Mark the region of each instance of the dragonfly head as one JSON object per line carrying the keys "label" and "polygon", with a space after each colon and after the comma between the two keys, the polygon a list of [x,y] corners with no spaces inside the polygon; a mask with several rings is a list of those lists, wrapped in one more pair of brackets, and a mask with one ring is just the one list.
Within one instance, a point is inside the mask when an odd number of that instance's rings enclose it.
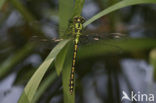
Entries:
{"label": "dragonfly head", "polygon": [[85,18],[84,18],[81,16],[76,16],[74,17],[73,18],[73,23],[79,23],[83,24],[85,22]]}

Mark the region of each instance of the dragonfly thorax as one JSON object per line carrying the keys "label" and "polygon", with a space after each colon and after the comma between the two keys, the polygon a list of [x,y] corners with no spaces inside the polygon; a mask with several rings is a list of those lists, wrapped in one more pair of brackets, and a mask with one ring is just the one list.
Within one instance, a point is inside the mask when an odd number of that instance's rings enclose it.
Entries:
{"label": "dragonfly thorax", "polygon": [[73,34],[80,35],[82,32],[83,26],[83,22],[84,24],[85,20],[83,17],[79,16],[75,16],[73,19]]}

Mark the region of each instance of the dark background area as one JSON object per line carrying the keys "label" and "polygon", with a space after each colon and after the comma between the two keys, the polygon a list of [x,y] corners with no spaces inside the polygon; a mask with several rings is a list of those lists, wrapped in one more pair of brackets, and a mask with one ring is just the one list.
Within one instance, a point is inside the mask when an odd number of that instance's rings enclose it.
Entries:
{"label": "dark background area", "polygon": [[[24,87],[37,68],[43,61],[53,47],[57,44],[51,39],[59,37],[58,32],[59,21],[58,12],[58,0],[20,0],[24,7],[26,7],[33,17],[27,17],[27,19],[23,17],[24,15],[18,10],[13,3],[7,2],[5,3],[0,11],[0,103],[16,103]],[[156,94],[156,85],[153,78],[154,70],[149,60],[149,54],[155,48],[147,48],[143,50],[139,51],[126,52],[121,48],[112,44],[107,43],[105,47],[109,46],[112,48],[118,49],[119,52],[115,53],[109,53],[101,55],[97,55],[79,60],[76,66],[76,103],[121,103],[122,93],[124,91],[129,94],[133,91],[137,93],[139,91],[142,93],[150,94],[148,93]],[[88,26],[86,30],[88,33],[99,34],[103,33],[108,34],[114,33],[115,34],[122,34],[125,36],[121,39],[134,38],[156,38],[156,19],[156,6],[151,4],[143,5],[136,5],[124,8],[110,14],[101,18]],[[50,84],[37,102],[38,103],[63,103],[63,95],[62,88],[61,77],[58,77],[54,82]],[[86,0],[83,10],[82,14],[87,20],[93,16],[97,13],[113,4],[119,1],[115,0]],[[53,72],[54,72],[54,68],[53,64],[46,74],[45,78]],[[24,56],[19,62],[15,63],[13,62],[21,56]],[[37,45],[29,45],[29,42],[37,42]],[[145,102],[124,102],[127,103],[147,103]],[[14,56],[18,57],[14,59],[11,58]],[[83,44],[84,43],[80,44],[80,49]],[[91,39],[91,36],[87,37]],[[107,39],[111,39],[109,36]],[[88,42],[92,44],[92,41]],[[141,44],[143,45],[147,43]]]}

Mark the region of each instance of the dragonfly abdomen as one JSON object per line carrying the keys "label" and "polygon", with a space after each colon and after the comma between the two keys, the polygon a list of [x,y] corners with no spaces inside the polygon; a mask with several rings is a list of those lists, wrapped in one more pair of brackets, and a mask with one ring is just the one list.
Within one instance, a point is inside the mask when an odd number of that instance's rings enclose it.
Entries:
{"label": "dragonfly abdomen", "polygon": [[70,88],[70,93],[72,94],[74,87],[74,80],[75,68],[76,58],[77,54],[78,44],[77,45],[75,41],[74,48],[74,50],[72,62],[72,65],[70,79],[70,86],[69,84]]}

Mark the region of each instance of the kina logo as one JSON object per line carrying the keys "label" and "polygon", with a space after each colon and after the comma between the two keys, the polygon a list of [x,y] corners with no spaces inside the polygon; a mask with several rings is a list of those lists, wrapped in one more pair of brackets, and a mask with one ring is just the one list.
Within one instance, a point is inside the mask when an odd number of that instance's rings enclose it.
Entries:
{"label": "kina logo", "polygon": [[132,91],[131,92],[129,96],[125,91],[122,91],[122,96],[121,101],[126,101],[124,100],[131,101],[143,101],[141,102],[146,101],[148,103],[153,103],[154,101],[154,94],[144,94],[139,91],[136,93]]}
{"label": "kina logo", "polygon": [[121,101],[125,99],[126,100],[127,100],[131,101],[128,95],[125,91],[122,91],[123,96],[122,97]]}

